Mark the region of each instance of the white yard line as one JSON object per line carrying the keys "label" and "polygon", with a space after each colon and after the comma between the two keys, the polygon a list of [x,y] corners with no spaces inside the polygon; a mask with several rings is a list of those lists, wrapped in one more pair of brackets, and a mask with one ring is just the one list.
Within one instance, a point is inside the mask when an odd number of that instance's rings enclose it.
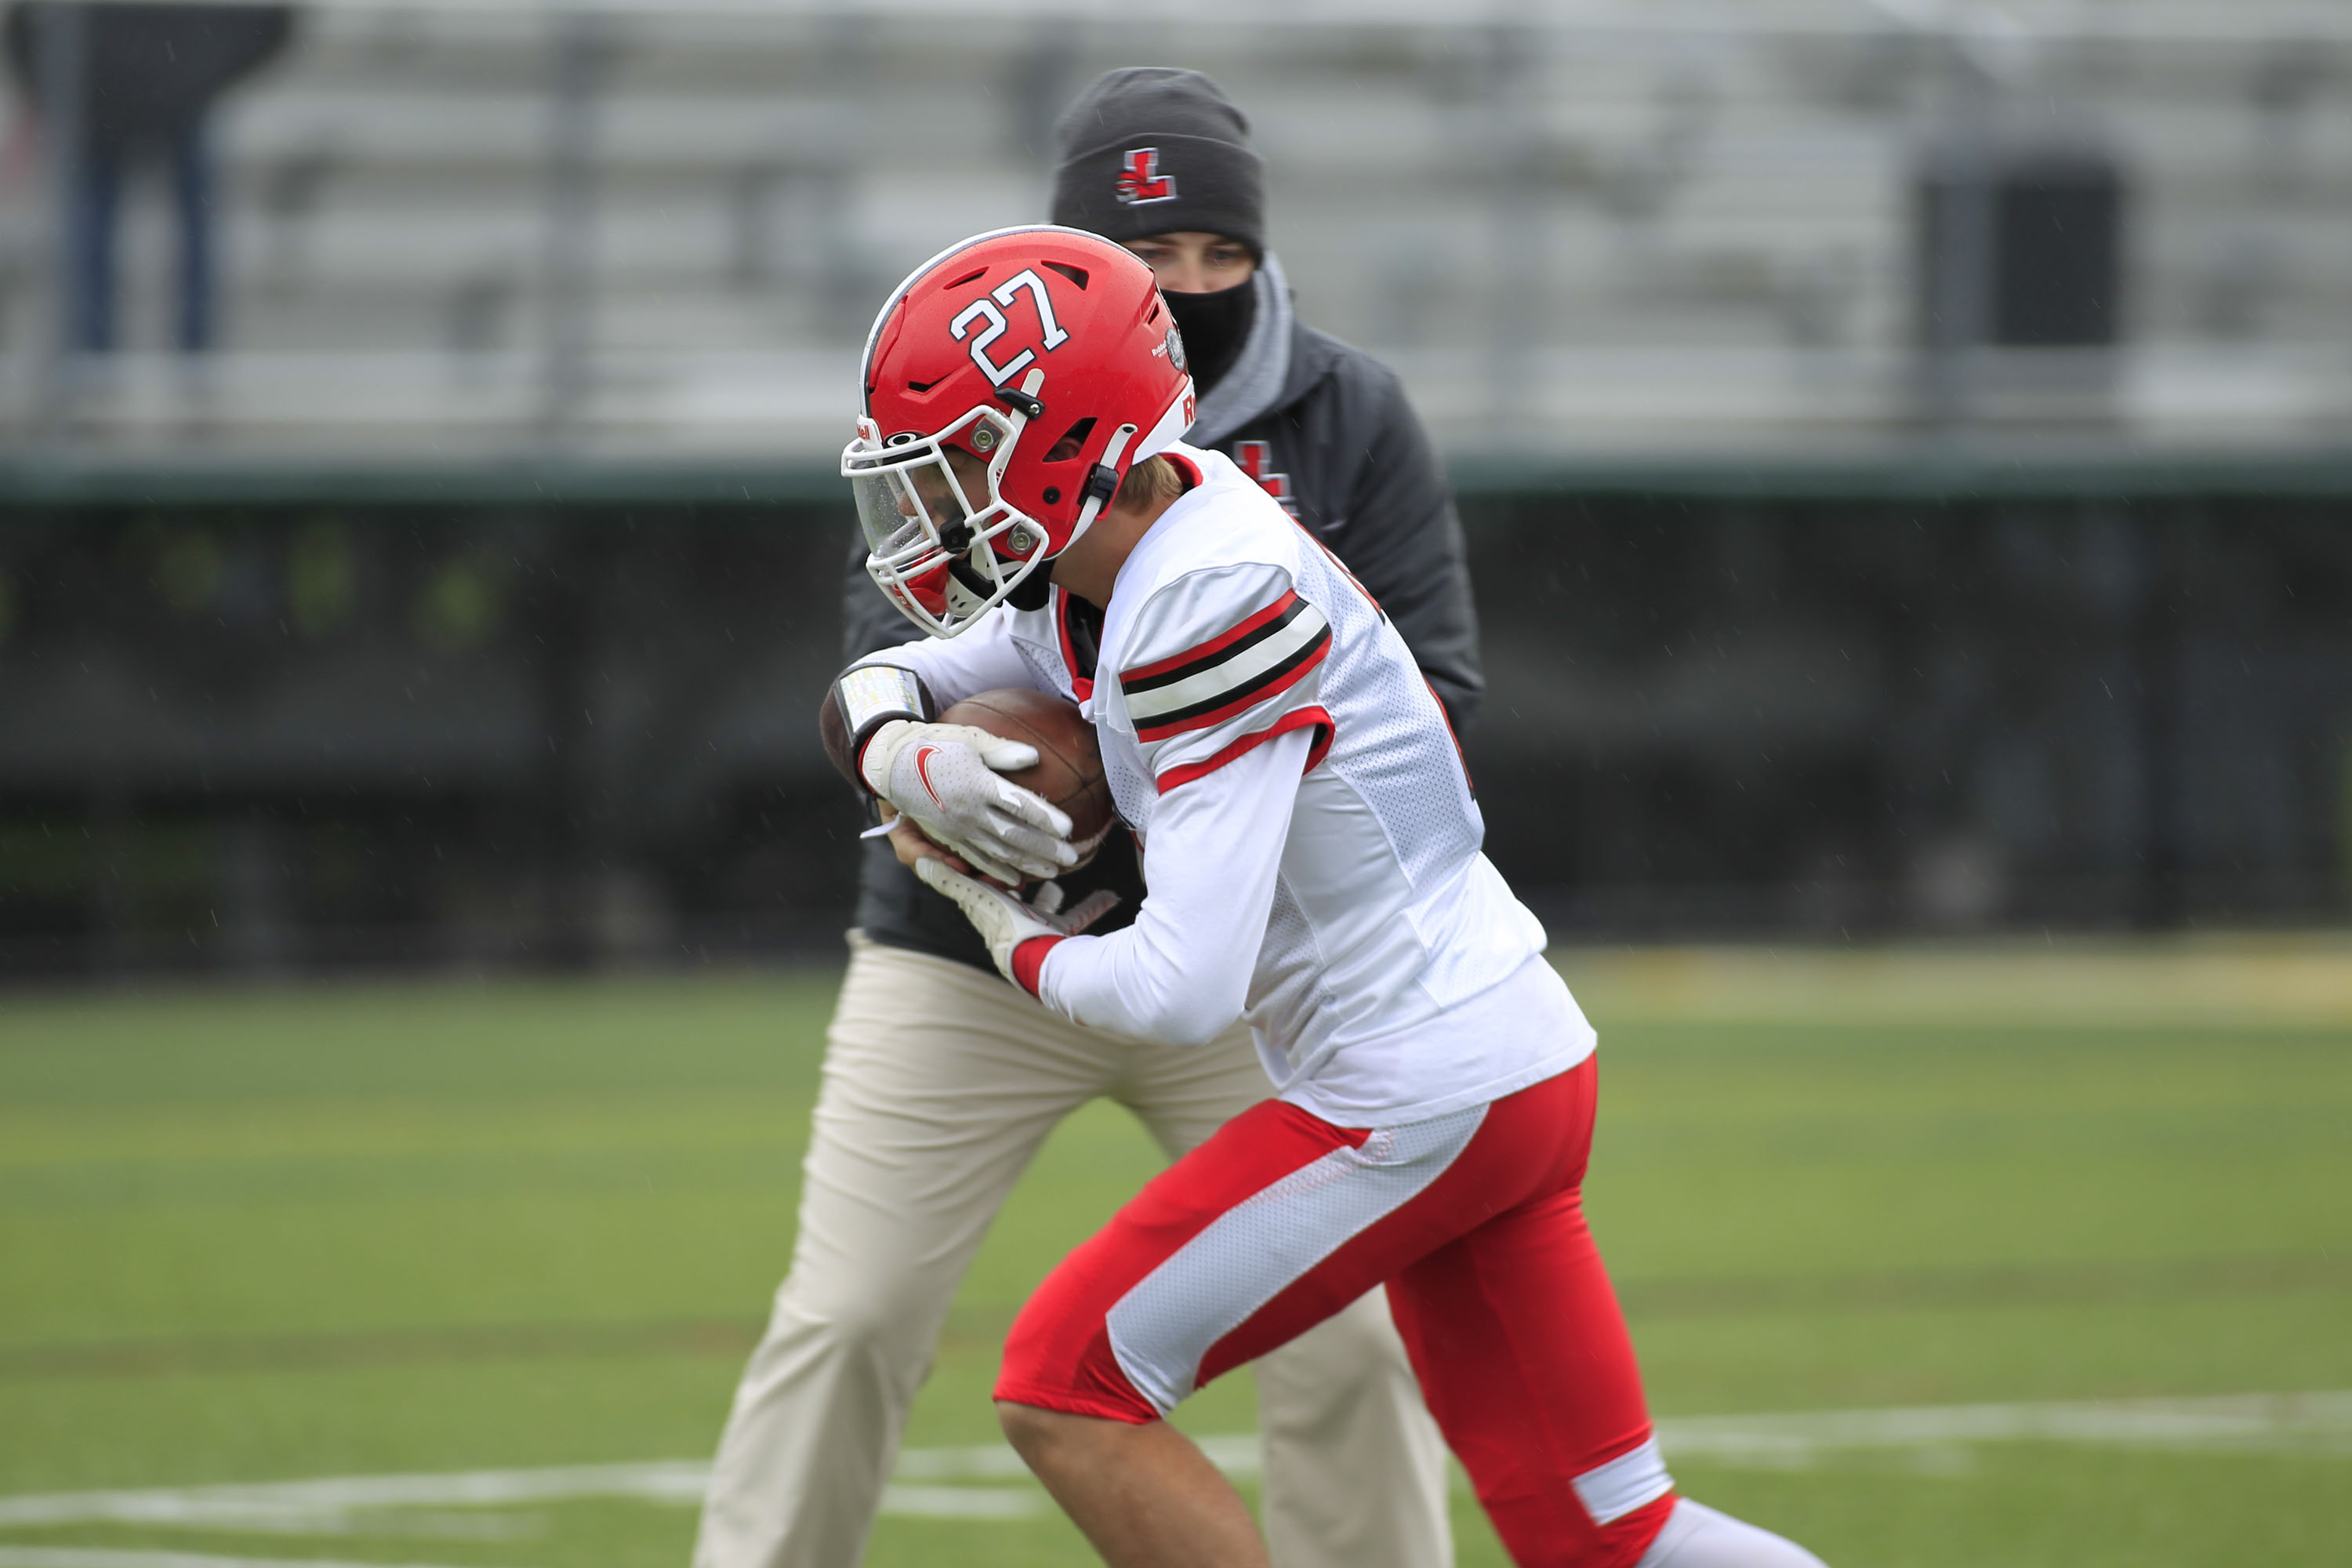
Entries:
{"label": "white yard line", "polygon": [[431,1568],[435,1565],[341,1563],[331,1560],[268,1558],[258,1559],[172,1552],[86,1548],[40,1548],[0,1546],[0,1568]]}
{"label": "white yard line", "polygon": [[[222,1529],[284,1529],[296,1521],[341,1521],[354,1510],[424,1506],[488,1506],[590,1497],[626,1497],[688,1505],[699,1504],[710,1469],[706,1461],[680,1460],[511,1470],[336,1478],[285,1482],[0,1497],[0,1528],[75,1522],[108,1522]],[[340,1522],[325,1533],[349,1532]]]}
{"label": "white yard line", "polygon": [[[1658,1437],[1669,1458],[1780,1467],[1811,1464],[1841,1452],[1944,1449],[1982,1443],[2032,1442],[2208,1451],[2352,1453],[2352,1391],[2312,1394],[1958,1405],[1672,1418],[1658,1423]],[[369,1512],[424,1507],[490,1507],[585,1498],[628,1498],[678,1506],[698,1506],[709,1481],[707,1461],[672,1460],[506,1470],[335,1478],[284,1482],[0,1497],[0,1529],[93,1523],[325,1534],[366,1532]],[[906,1450],[882,1503],[885,1513],[979,1520],[1023,1518],[1049,1507],[1010,1447],[998,1445]],[[248,1560],[173,1553],[0,1546],[0,1568],[245,1568]],[[1230,1475],[1254,1476],[1260,1461],[1255,1436],[1228,1434],[1202,1439],[1209,1457]],[[270,1559],[268,1568],[343,1568],[335,1563]],[[373,1521],[376,1530],[397,1533],[397,1518]]]}
{"label": "white yard line", "polygon": [[984,1487],[919,1487],[893,1484],[885,1489],[881,1512],[894,1515],[980,1520],[1025,1518],[1049,1511],[1052,1504],[1042,1490],[1031,1485]]}

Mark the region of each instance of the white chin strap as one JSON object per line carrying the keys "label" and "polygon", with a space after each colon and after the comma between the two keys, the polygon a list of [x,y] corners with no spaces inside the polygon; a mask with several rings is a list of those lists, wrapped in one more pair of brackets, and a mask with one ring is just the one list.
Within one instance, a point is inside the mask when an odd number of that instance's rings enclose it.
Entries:
{"label": "white chin strap", "polygon": [[[1116,495],[1115,488],[1111,496],[1106,497],[1097,490],[1090,490],[1064,551],[1082,537],[1100,512]],[[1116,472],[1120,458],[1138,432],[1137,426],[1124,424],[1115,431],[1097,466],[1110,468]]]}

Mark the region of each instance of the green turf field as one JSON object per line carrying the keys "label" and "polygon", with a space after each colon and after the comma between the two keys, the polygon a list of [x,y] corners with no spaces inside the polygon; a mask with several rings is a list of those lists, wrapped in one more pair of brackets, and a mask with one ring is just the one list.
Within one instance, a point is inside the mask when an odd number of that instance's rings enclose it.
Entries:
{"label": "green turf field", "polygon": [[[571,984],[456,983],[0,996],[0,1568],[139,1568],[144,1552],[226,1559],[556,1568],[684,1564],[693,1485],[784,1258],[831,973]],[[1674,1467],[1685,1491],[1803,1538],[1836,1566],[2352,1563],[2352,949],[2323,944],[1920,953],[1582,953],[1563,961],[1604,1035],[1602,1123],[1590,1205],[1627,1303]],[[1122,1114],[1099,1109],[1066,1126],[1030,1175],[969,1280],[908,1438],[913,1453],[869,1557],[877,1564],[1084,1563],[1089,1554],[1027,1483],[990,1472],[988,1387],[1000,1333],[1028,1287],[1157,1163]],[[1251,1397],[1235,1378],[1186,1409],[1195,1433],[1245,1433]],[[226,1484],[464,1473],[478,1502],[447,1481],[223,1492]],[[1456,1515],[1465,1563],[1502,1561],[1466,1499]]]}

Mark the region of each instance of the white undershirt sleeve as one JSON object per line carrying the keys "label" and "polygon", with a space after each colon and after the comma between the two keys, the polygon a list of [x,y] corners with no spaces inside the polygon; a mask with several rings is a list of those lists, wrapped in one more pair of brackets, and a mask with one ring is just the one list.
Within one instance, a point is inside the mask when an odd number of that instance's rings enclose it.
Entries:
{"label": "white undershirt sleeve", "polygon": [[1265,936],[1283,852],[1304,767],[1317,741],[1312,731],[1289,731],[1170,791],[1155,805],[1142,860],[1148,892],[1134,925],[1106,936],[1071,938],[1054,946],[1040,970],[1039,993],[1045,1005],[1084,1025],[1170,1045],[1199,1045],[1217,1037],[1242,1015]]}

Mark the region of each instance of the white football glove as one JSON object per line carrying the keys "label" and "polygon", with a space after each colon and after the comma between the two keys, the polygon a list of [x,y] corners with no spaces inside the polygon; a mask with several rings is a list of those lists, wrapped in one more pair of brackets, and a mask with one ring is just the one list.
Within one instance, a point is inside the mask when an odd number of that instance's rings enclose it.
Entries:
{"label": "white football glove", "polygon": [[1063,893],[1057,882],[1047,882],[1033,902],[951,868],[940,858],[927,857],[915,863],[919,879],[957,902],[988,946],[994,964],[1007,980],[1034,991],[1014,971],[1014,954],[1024,942],[1041,937],[1061,938],[1077,934],[1119,903],[1119,894],[1099,889],[1066,911],[1060,908]]}
{"label": "white football glove", "polygon": [[867,784],[935,842],[992,878],[1012,884],[1055,875],[1077,864],[1082,851],[1069,842],[1070,818],[1042,797],[998,775],[1034,765],[1039,756],[1033,746],[999,738],[978,727],[897,721],[885,724],[868,740],[859,763]]}

